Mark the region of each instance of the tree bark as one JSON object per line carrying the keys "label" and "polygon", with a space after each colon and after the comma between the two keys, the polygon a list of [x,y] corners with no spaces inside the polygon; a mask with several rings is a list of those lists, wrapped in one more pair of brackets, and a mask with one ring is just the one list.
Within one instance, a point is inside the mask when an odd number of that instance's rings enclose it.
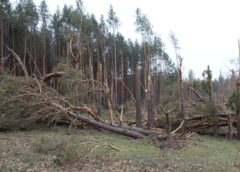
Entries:
{"label": "tree bark", "polygon": [[5,46],[8,50],[9,51],[11,52],[16,59],[20,65],[23,71],[25,76],[29,76],[25,65],[24,64],[21,60],[21,58],[10,48],[5,44]]}
{"label": "tree bark", "polygon": [[46,75],[42,78],[43,82],[47,82],[49,80],[54,77],[61,77],[66,73],[64,72],[60,72],[62,71],[58,72],[50,73]]}
{"label": "tree bark", "polygon": [[1,62],[0,66],[0,70],[3,71],[4,69],[4,61],[3,63],[4,57],[4,52],[3,47],[4,49],[3,42],[3,20],[1,15],[0,20],[0,26],[1,24],[0,31],[0,36],[1,34],[0,39],[0,44],[1,42],[0,47],[1,52],[0,55],[0,64]]}
{"label": "tree bark", "polygon": [[87,124],[95,126],[99,128],[121,134],[135,138],[142,138],[140,139],[147,138],[144,135],[134,131],[131,131],[125,128],[115,127],[108,124],[96,121],[88,118],[84,116],[78,115],[71,111],[69,111],[63,107],[59,104],[55,103],[52,102],[51,104],[57,108],[61,109],[63,111],[69,115],[69,116],[73,117],[78,120],[82,122],[87,123]]}
{"label": "tree bark", "polygon": [[228,118],[228,139],[232,139],[232,120],[231,115],[228,115],[227,120]]}
{"label": "tree bark", "polygon": [[136,126],[138,127],[142,127],[142,121],[141,106],[141,94],[140,79],[140,69],[138,66],[135,71],[135,92],[136,108]]}
{"label": "tree bark", "polygon": [[237,128],[237,139],[239,139],[240,141],[240,106],[239,108],[240,104],[240,78],[237,83],[237,107],[236,114]]}
{"label": "tree bark", "polygon": [[155,122],[154,118],[155,120],[154,107],[154,102],[153,87],[151,79],[151,77],[149,74],[148,79],[148,89],[147,94],[148,110],[148,123],[147,125],[149,129],[153,128],[155,126]]}

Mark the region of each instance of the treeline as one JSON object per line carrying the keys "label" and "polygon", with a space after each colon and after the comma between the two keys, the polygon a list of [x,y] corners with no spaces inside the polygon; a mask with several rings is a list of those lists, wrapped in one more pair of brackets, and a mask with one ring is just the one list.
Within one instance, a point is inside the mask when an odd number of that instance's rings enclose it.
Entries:
{"label": "treeline", "polygon": [[[131,84],[132,77],[136,66],[141,66],[145,73],[142,74],[146,83],[148,73],[159,75],[164,73],[170,75],[175,73],[174,65],[166,52],[163,51],[164,47],[160,37],[153,33],[152,27],[150,22],[140,9],[136,9],[136,29],[142,37],[142,43],[130,40],[126,40],[122,34],[117,31],[119,24],[119,20],[112,6],[109,9],[106,20],[102,15],[99,23],[96,19],[94,15],[88,13],[83,10],[83,1],[77,0],[75,6],[64,6],[63,9],[58,9],[52,16],[49,11],[46,2],[43,0],[38,8],[32,0],[21,0],[16,4],[14,9],[9,0],[3,0],[0,7],[1,11],[1,16],[0,20],[1,36],[0,48],[1,56],[1,69],[9,72],[15,75],[22,75],[22,72],[14,57],[10,54],[5,45],[9,47],[19,55],[27,69],[28,73],[31,75],[43,76],[52,71],[54,67],[59,63],[66,63],[79,70],[85,75],[92,79],[96,79],[98,70],[102,69],[102,74],[108,74],[107,79],[116,81],[123,80],[127,85]],[[113,82],[115,93],[117,88],[117,83]]]}
{"label": "treeline", "polygon": [[[110,6],[107,17],[101,16],[99,22],[94,15],[84,11],[83,1],[77,0],[75,6],[64,6],[63,9],[57,9],[55,13],[51,14],[48,9],[46,2],[42,0],[38,7],[32,0],[21,0],[16,4],[12,5],[9,0],[1,0],[0,5],[0,45],[1,71],[7,72],[17,76],[23,74],[21,67],[14,56],[9,49],[16,53],[26,67],[27,73],[31,76],[43,77],[47,74],[57,70],[58,64],[66,64],[79,71],[81,74],[79,79],[86,79],[97,81],[108,85],[114,104],[123,104],[132,98],[135,93],[134,76],[136,68],[140,68],[140,98],[147,101],[149,96],[152,97],[150,103],[155,105],[160,104],[166,104],[169,102],[179,102],[182,113],[186,107],[190,105],[194,99],[194,92],[187,87],[195,88],[199,88],[200,92],[204,94],[204,90],[201,84],[202,80],[196,80],[190,71],[188,79],[183,79],[182,74],[182,63],[185,63],[178,53],[178,48],[176,37],[172,34],[171,38],[176,52],[177,64],[174,64],[170,57],[164,50],[164,44],[158,34],[154,31],[152,26],[146,15],[138,8],[135,12],[136,16],[135,21],[136,31],[141,37],[141,42],[126,39],[118,30],[120,21],[112,6]],[[212,91],[214,96],[220,97],[223,103],[227,97],[226,91],[234,88],[234,76],[226,79],[222,77],[212,82]]]}

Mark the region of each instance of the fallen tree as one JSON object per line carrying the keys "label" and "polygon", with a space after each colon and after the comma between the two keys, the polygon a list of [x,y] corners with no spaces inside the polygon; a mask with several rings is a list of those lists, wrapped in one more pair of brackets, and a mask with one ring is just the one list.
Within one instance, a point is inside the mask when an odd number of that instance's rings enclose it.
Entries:
{"label": "fallen tree", "polygon": [[[86,105],[81,103],[76,100],[75,102],[71,102],[67,97],[61,95],[54,90],[36,79],[29,77],[21,77],[1,76],[0,79],[0,91],[1,89],[0,96],[1,100],[0,105],[0,116],[1,118],[0,129],[26,129],[31,127],[40,123],[50,125],[55,123],[59,123],[71,125],[78,125],[82,123],[93,126],[97,128],[124,135],[134,138],[157,138],[161,140],[166,139],[167,135],[164,130],[159,129],[155,129],[151,130],[129,126],[127,124],[119,123],[112,123],[106,122],[92,109]],[[6,123],[6,119],[10,124],[4,128],[3,123],[7,124]],[[13,128],[13,122],[15,126]]]}
{"label": "fallen tree", "polygon": [[[185,124],[185,126],[188,131],[195,132],[201,134],[213,134],[214,131],[213,130],[214,124],[211,116],[201,115],[197,115],[186,119]],[[235,128],[234,128],[236,125],[236,114],[230,113],[217,113],[216,116],[218,122],[217,123],[218,128],[225,127],[225,129],[221,131],[220,135],[235,135]]]}
{"label": "fallen tree", "polygon": [[80,121],[93,126],[106,130],[113,132],[119,133],[121,134],[135,138],[144,138],[146,137],[142,134],[134,131],[132,131],[126,128],[122,127],[111,126],[111,125],[106,123],[100,122],[97,121],[86,117],[81,115],[79,115],[63,107],[59,104],[55,103],[51,103],[53,106],[60,109],[68,115]]}

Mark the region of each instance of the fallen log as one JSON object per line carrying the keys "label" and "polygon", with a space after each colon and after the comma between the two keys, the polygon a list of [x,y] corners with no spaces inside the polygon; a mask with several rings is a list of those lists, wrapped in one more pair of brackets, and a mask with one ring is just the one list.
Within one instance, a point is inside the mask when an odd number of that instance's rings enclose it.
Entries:
{"label": "fallen log", "polygon": [[52,102],[51,104],[55,107],[61,110],[70,116],[80,121],[99,128],[121,134],[132,137],[133,138],[139,138],[143,139],[147,137],[142,134],[134,131],[124,128],[116,127],[110,125],[106,123],[100,122],[94,120],[81,115],[76,114],[73,112],[69,110],[68,110],[60,105],[60,104]]}
{"label": "fallen log", "polygon": [[[187,130],[201,134],[207,134],[212,133],[212,128],[213,130],[214,125],[213,121],[206,116],[202,115],[197,115],[186,119],[186,121],[185,125]],[[236,125],[236,115],[231,113],[227,114],[228,113],[218,113],[217,115],[216,113],[217,121],[217,126],[218,128],[227,127],[231,129],[232,125],[234,128]],[[225,135],[229,135],[229,131],[230,133],[231,131],[224,130],[225,134]],[[231,118],[231,123],[229,123],[229,118]],[[220,134],[223,135],[223,132]]]}
{"label": "fallen log", "polygon": [[161,130],[152,130],[141,128],[130,126],[123,124],[122,125],[116,124],[112,124],[112,126],[120,128],[124,128],[128,130],[129,130],[142,134],[146,136],[154,135],[158,134],[163,135],[165,134],[165,132]]}
{"label": "fallen log", "polygon": [[[200,120],[206,118],[206,116],[201,114],[202,115],[195,115],[191,117],[186,118],[186,121],[195,120]],[[235,114],[231,113],[217,113],[216,116],[219,117],[227,117],[228,115],[235,116]]]}

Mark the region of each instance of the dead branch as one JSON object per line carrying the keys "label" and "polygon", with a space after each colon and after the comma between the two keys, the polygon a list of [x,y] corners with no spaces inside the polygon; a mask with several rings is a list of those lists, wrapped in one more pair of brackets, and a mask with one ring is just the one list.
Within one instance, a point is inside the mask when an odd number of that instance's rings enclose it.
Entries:
{"label": "dead branch", "polygon": [[165,116],[167,113],[161,105],[159,105],[160,109],[164,114]]}
{"label": "dead branch", "polygon": [[136,103],[136,101],[132,93],[126,85],[123,80],[120,80],[123,85],[127,90],[131,97],[134,102]]}
{"label": "dead branch", "polygon": [[84,105],[84,107],[72,107],[71,109],[75,111],[86,112],[89,114],[97,121],[103,122],[103,121],[99,116],[97,113],[97,112],[94,111],[88,107]]}
{"label": "dead branch", "polygon": [[29,75],[27,71],[26,67],[23,63],[21,59],[16,53],[15,51],[14,51],[4,43],[4,44],[8,51],[10,51],[16,59],[20,65],[23,71],[25,76],[28,77]]}
{"label": "dead branch", "polygon": [[27,47],[27,52],[31,60],[34,64],[34,69],[35,67],[36,73],[34,74],[38,73],[38,76],[41,76],[42,75],[40,71],[38,66],[37,66],[36,62],[33,57],[29,49]]}
{"label": "dead branch", "polygon": [[113,101],[111,97],[110,93],[109,89],[110,90],[108,85],[106,81],[104,84],[105,89],[104,93],[106,94],[108,102],[110,112],[110,116],[113,124],[113,111],[116,117],[119,121],[120,123],[121,121],[121,120],[113,104]]}
{"label": "dead branch", "polygon": [[170,114],[172,111],[176,110],[176,107],[175,107],[171,109],[166,112]]}
{"label": "dead branch", "polygon": [[43,82],[47,82],[49,80],[54,77],[61,77],[66,73],[62,71],[60,71],[58,72],[50,73],[43,77],[42,80]]}
{"label": "dead branch", "polygon": [[202,97],[196,90],[189,86],[187,88],[191,90],[191,92],[192,90],[194,94],[198,97],[201,102],[205,103],[205,101]]}
{"label": "dead branch", "polygon": [[170,113],[176,109],[177,108],[173,108],[169,110],[168,109],[167,113],[161,105],[159,105],[160,109],[163,113],[165,115],[166,121],[166,125],[165,129],[166,127],[166,131],[169,135],[171,131],[171,122],[169,116]]}
{"label": "dead branch", "polygon": [[42,94],[42,86],[38,80],[37,79],[35,75],[34,74],[34,78],[38,85],[39,89],[39,94]]}
{"label": "dead branch", "polygon": [[101,146],[106,146],[118,151],[125,151],[123,149],[117,148],[117,147],[110,144],[105,144]]}
{"label": "dead branch", "polygon": [[180,126],[170,133],[171,134],[173,135],[174,134],[182,128],[184,123],[186,122],[184,121],[182,121],[180,125]]}

